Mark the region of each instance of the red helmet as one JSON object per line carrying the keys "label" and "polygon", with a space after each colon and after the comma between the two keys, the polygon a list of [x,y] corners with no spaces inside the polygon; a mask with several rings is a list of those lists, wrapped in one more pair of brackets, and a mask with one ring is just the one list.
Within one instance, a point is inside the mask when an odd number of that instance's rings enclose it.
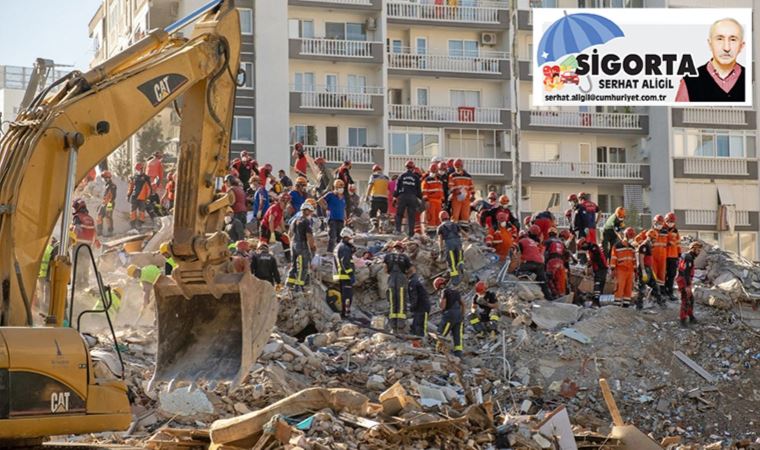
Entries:
{"label": "red helmet", "polygon": [[240,153],[240,157],[243,158],[243,157],[247,157],[249,156],[249,152],[246,150],[242,150]]}
{"label": "red helmet", "polygon": [[242,163],[241,159],[240,158],[236,158],[232,160],[231,167],[237,169]]}
{"label": "red helmet", "polygon": [[570,202],[577,202],[578,200],[578,196],[575,194],[570,194],[569,196],[568,194],[567,201]]}
{"label": "red helmet", "polygon": [[624,234],[625,238],[627,239],[631,239],[635,237],[636,233],[634,229],[630,227],[629,227],[625,229]]}
{"label": "red helmet", "polygon": [[101,177],[105,179],[109,179],[112,178],[112,175],[110,171],[106,170],[101,173]]}
{"label": "red helmet", "polygon": [[502,222],[507,222],[508,220],[508,214],[507,214],[504,212],[499,212],[496,217],[497,218],[497,222],[501,223]]}
{"label": "red helmet", "polygon": [[541,228],[537,225],[534,224],[529,227],[528,233],[531,235],[536,236],[540,236],[541,234]]}
{"label": "red helmet", "polygon": [[499,204],[501,205],[505,205],[509,204],[510,201],[508,196],[504,194],[499,197]]}
{"label": "red helmet", "polygon": [[497,194],[495,191],[491,191],[490,193],[489,191],[488,198],[489,200],[493,200],[496,201],[497,199]]}
{"label": "red helmet", "polygon": [[448,220],[449,220],[450,217],[448,212],[446,211],[441,211],[439,214],[439,220],[443,221]]}
{"label": "red helmet", "polygon": [[454,166],[455,161],[454,159],[449,159],[446,164],[448,168],[453,168]]}
{"label": "red helmet", "polygon": [[239,251],[250,251],[251,249],[250,243],[246,240],[241,240],[236,243],[236,249]]}
{"label": "red helmet", "polygon": [[407,169],[411,169],[415,168],[415,164],[413,160],[412,161],[411,159],[406,161],[405,166]]}
{"label": "red helmet", "polygon": [[566,218],[568,218],[569,219],[572,215],[572,209],[567,209],[564,214]]}
{"label": "red helmet", "polygon": [[653,223],[661,224],[665,222],[665,221],[664,217],[660,214],[656,214],[653,219]]}
{"label": "red helmet", "polygon": [[174,173],[175,172],[169,172],[167,176],[167,178],[169,181],[173,181],[175,176]]}
{"label": "red helmet", "polygon": [[438,163],[432,163],[429,167],[429,171],[427,172],[434,173],[438,170]]}
{"label": "red helmet", "polygon": [[446,162],[441,162],[439,163],[438,164],[438,170],[447,170],[448,168],[448,166]]}
{"label": "red helmet", "polygon": [[145,166],[141,163],[136,163],[134,169],[135,167],[135,171],[139,172],[143,171],[144,167]]}
{"label": "red helmet", "polygon": [[486,291],[486,283],[483,281],[478,281],[475,286],[475,289],[476,293],[480,294],[484,294]]}
{"label": "red helmet", "polygon": [[321,165],[325,163],[325,159],[322,157],[317,157],[314,161],[316,165]]}
{"label": "red helmet", "polygon": [[576,196],[580,199],[586,199],[590,198],[590,194],[589,194],[585,192],[581,192]]}
{"label": "red helmet", "polygon": [[81,211],[85,211],[88,209],[84,200],[80,198],[74,200],[72,204],[72,208],[73,208],[75,213],[77,213]]}
{"label": "red helmet", "polygon": [[442,277],[437,277],[433,282],[433,286],[435,290],[438,290],[442,288],[446,283],[446,279],[445,279]]}
{"label": "red helmet", "polygon": [[570,239],[572,235],[569,230],[565,229],[563,229],[559,234],[560,238],[564,240],[568,240]]}
{"label": "red helmet", "polygon": [[453,164],[455,168],[462,168],[464,167],[464,163],[463,163],[462,159],[456,159]]}
{"label": "red helmet", "polygon": [[675,213],[671,211],[672,212],[669,212],[665,215],[664,220],[667,223],[675,223],[676,221],[676,217]]}
{"label": "red helmet", "polygon": [[373,172],[378,171],[382,171],[382,167],[380,165],[376,164],[374,166],[373,164],[372,170]]}
{"label": "red helmet", "polygon": [[301,151],[303,150],[303,144],[300,142],[299,142],[295,144],[295,150],[300,152]]}
{"label": "red helmet", "polygon": [[266,163],[263,168],[267,171],[271,173],[271,172],[273,169],[271,164],[270,163]]}
{"label": "red helmet", "polygon": [[526,216],[524,220],[524,224],[526,227],[530,226],[532,218],[529,214],[528,216]]}

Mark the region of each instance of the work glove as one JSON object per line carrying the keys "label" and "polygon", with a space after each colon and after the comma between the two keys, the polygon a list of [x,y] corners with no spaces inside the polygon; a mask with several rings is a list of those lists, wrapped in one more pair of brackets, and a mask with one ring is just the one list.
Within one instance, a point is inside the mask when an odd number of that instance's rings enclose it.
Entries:
{"label": "work glove", "polygon": [[256,218],[260,220],[262,216],[262,212],[260,211],[258,212],[257,213]]}

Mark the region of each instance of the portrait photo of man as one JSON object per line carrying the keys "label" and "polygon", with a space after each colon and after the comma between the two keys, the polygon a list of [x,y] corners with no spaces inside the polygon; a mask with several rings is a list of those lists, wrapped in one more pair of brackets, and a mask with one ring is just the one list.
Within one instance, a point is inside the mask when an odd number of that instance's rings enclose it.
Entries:
{"label": "portrait photo of man", "polygon": [[709,36],[707,41],[713,56],[708,62],[697,69],[699,76],[686,76],[681,80],[676,97],[676,102],[745,102],[745,68],[737,62],[737,57],[745,47],[743,26],[733,18],[724,18],[714,22],[709,29]]}

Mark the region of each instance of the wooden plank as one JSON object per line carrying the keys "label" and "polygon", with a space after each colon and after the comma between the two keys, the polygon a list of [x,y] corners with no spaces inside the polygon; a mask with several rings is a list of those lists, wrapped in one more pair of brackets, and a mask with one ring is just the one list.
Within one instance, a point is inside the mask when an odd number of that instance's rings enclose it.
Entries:
{"label": "wooden plank", "polygon": [[614,399],[606,379],[600,377],[599,381],[603,396],[606,404],[609,410],[612,417],[613,423],[616,426],[623,426],[624,422]]}
{"label": "wooden plank", "polygon": [[713,376],[698,364],[691,359],[680,351],[677,350],[672,353],[682,362],[697,373],[707,381],[710,383],[715,383],[716,381],[715,377]]}

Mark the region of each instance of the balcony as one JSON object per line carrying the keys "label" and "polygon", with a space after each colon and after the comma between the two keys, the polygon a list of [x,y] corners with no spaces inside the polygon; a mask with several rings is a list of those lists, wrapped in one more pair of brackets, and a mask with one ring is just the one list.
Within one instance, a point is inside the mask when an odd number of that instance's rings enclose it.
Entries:
{"label": "balcony", "polygon": [[316,38],[291,38],[289,41],[289,54],[291,58],[300,58],[321,60],[338,61],[365,62],[376,64],[382,64],[383,60],[383,44],[379,42],[351,40]]}
{"label": "balcony", "polygon": [[521,122],[524,129],[535,131],[550,131],[577,132],[581,129],[597,132],[617,134],[621,132],[629,132],[635,134],[648,134],[648,116],[634,113],[604,113],[572,111],[529,110],[531,111],[521,111]]}
{"label": "balcony", "polygon": [[333,114],[338,112],[355,113],[366,115],[383,115],[383,101],[382,88],[376,87],[365,87],[360,89],[334,86],[318,86],[304,91],[291,85],[290,103],[290,112],[325,112]]}
{"label": "balcony", "polygon": [[474,25],[481,29],[494,29],[505,30],[509,24],[508,2],[502,1],[480,1],[474,6],[446,5],[438,5],[430,3],[413,3],[401,0],[390,0],[387,4],[388,23],[407,23],[412,24],[422,22],[435,25],[458,26],[470,27]]}
{"label": "balcony", "polygon": [[376,161],[383,161],[383,148],[379,147],[362,147],[306,145],[304,148],[308,154],[314,158],[322,157],[329,163],[339,164],[346,160],[350,160],[354,164],[372,164]]}
{"label": "balcony", "polygon": [[673,167],[675,178],[718,179],[757,179],[758,175],[758,160],[743,158],[709,157],[675,157]]}
{"label": "balcony", "polygon": [[310,6],[322,8],[335,8],[359,10],[377,10],[381,9],[382,0],[288,0],[288,4],[292,6]]}
{"label": "balcony", "polygon": [[[686,225],[707,226],[716,226],[718,214],[717,210],[683,210],[684,217]],[[750,211],[742,210],[744,211],[736,210],[736,220],[735,225],[747,227],[751,225],[750,216]]]}
{"label": "balcony", "polygon": [[720,127],[726,129],[754,129],[756,122],[756,112],[752,110],[733,108],[672,108],[672,117],[673,127],[712,128]]}
{"label": "balcony", "polygon": [[[507,175],[507,166],[509,161],[504,159],[480,158],[459,158],[463,160],[465,169],[470,175],[477,176],[481,176],[502,177]],[[430,165],[432,156],[389,155],[389,166],[388,171],[391,173],[400,173],[406,171],[405,165],[406,161],[411,160],[418,166],[425,169]]]}
{"label": "balcony", "polygon": [[388,53],[389,74],[408,74],[438,76],[445,76],[453,74],[469,78],[488,78],[509,79],[508,53],[503,52],[482,52],[477,56],[453,56],[445,54],[413,54],[410,49],[405,49],[398,53]]}
{"label": "balcony", "polygon": [[478,128],[485,125],[491,128],[507,128],[510,122],[508,111],[500,108],[436,106],[422,105],[406,105],[390,104],[389,109],[389,121],[395,124],[404,124],[409,122],[423,124],[437,123],[442,124],[456,124],[464,128]]}
{"label": "balcony", "polygon": [[531,179],[565,179],[576,182],[580,179],[617,182],[630,180],[634,184],[647,184],[649,177],[649,166],[637,163],[610,163],[588,162],[550,161],[534,161],[526,163],[528,167],[527,173]]}

